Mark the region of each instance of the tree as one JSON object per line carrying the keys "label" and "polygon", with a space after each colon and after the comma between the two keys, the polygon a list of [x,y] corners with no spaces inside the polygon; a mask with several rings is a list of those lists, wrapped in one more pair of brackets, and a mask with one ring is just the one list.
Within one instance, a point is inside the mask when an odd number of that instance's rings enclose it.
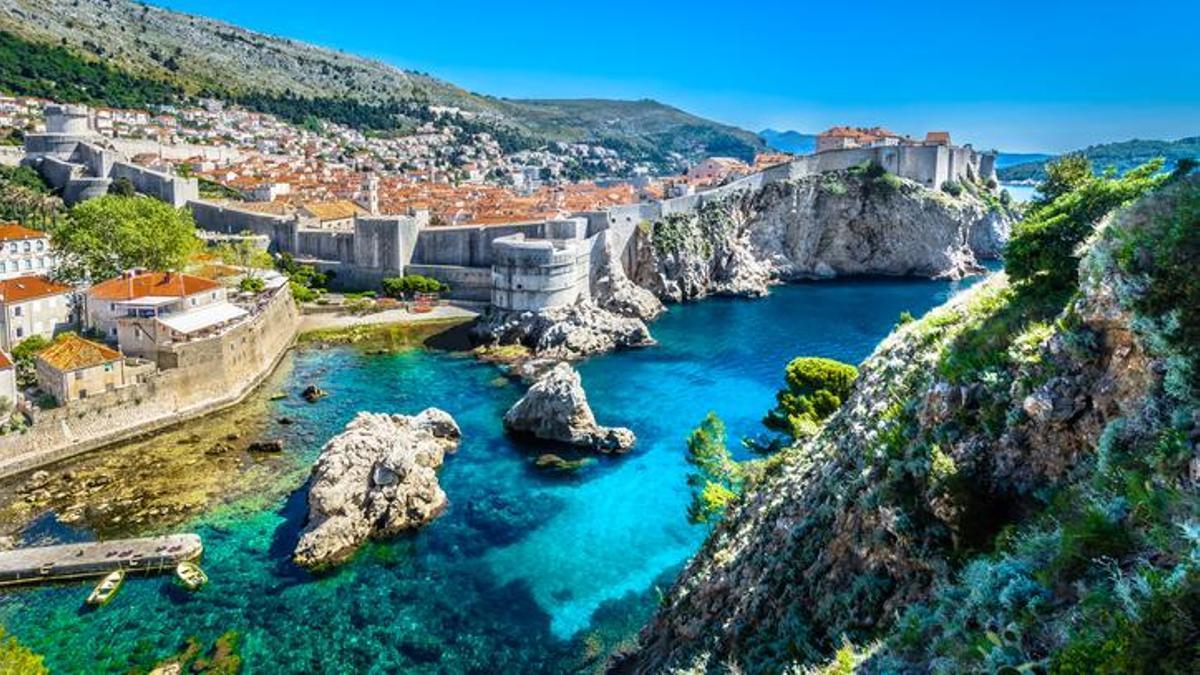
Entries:
{"label": "tree", "polygon": [[114,180],[109,187],[108,193],[114,195],[126,197],[130,197],[135,196],[136,190],[132,182],[129,178],[122,176]]}
{"label": "tree", "polygon": [[[1160,172],[1164,161],[1158,159],[1131,170],[1119,178],[1112,175],[1097,177],[1090,175],[1074,183],[1074,187],[1057,195],[1053,200],[1039,202],[1015,227],[1005,250],[1005,268],[1011,279],[1049,291],[1068,289],[1077,283],[1079,260],[1078,249],[1104,217],[1118,207],[1160,186],[1169,176]],[[1059,185],[1073,181],[1059,177]]]}
{"label": "tree", "polygon": [[720,519],[734,499],[741,493],[745,480],[745,471],[732,457],[726,446],[726,432],[724,424],[714,412],[709,412],[698,428],[693,430],[687,441],[688,452],[687,461],[698,468],[698,472],[688,476],[688,483],[692,486],[693,498],[688,511],[689,520],[694,523],[708,523]]}
{"label": "tree", "polygon": [[67,281],[91,280],[96,281],[113,277],[125,270],[138,267],[164,271],[178,269],[199,246],[191,213],[148,197],[126,197],[109,195],[79,203],[71,211],[68,220],[55,224],[51,229],[51,239],[62,260],[56,274]]}
{"label": "tree", "polygon": [[382,290],[387,297],[400,298],[411,293],[442,293],[451,290],[448,285],[429,277],[414,274],[401,277],[392,277],[383,279],[381,283]]}
{"label": "tree", "polygon": [[1039,203],[1046,204],[1052,202],[1058,197],[1079,188],[1094,177],[1092,165],[1088,159],[1082,154],[1069,154],[1049,162],[1045,165],[1046,179],[1038,185],[1037,191],[1040,196]]}
{"label": "tree", "polygon": [[51,345],[51,341],[40,335],[33,335],[18,343],[12,350],[12,355],[15,366],[18,386],[23,388],[36,385],[35,357],[37,353]]}
{"label": "tree", "polygon": [[789,434],[796,438],[806,437],[815,432],[820,422],[835,412],[849,395],[858,372],[854,366],[831,359],[816,357],[801,357],[791,360],[785,370],[786,387],[777,394],[778,406],[763,419],[766,426]]}

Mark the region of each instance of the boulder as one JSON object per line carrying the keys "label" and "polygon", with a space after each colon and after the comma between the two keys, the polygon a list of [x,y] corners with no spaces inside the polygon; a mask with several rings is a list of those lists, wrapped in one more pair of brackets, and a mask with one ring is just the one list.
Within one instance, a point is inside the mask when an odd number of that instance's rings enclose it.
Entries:
{"label": "boulder", "polygon": [[528,434],[544,440],[556,441],[603,452],[627,452],[637,440],[631,429],[619,427],[605,427],[598,425],[588,403],[579,375],[568,363],[560,363],[535,382],[524,396],[504,416],[504,426],[509,433]]}
{"label": "boulder", "polygon": [[449,414],[436,408],[430,408],[415,416],[360,413],[345,427],[344,431],[326,444],[313,468],[308,503],[308,520],[293,554],[295,563],[310,568],[326,567],[346,561],[367,538],[386,538],[427,523],[442,513],[448,502],[435,474],[446,453],[456,451],[461,437],[459,427]]}
{"label": "boulder", "polygon": [[283,451],[284,447],[283,441],[278,439],[259,441],[251,443],[246,449],[251,452],[268,453],[278,453]]}
{"label": "boulder", "polygon": [[310,384],[302,391],[301,395],[307,402],[313,403],[329,394],[314,384]]}

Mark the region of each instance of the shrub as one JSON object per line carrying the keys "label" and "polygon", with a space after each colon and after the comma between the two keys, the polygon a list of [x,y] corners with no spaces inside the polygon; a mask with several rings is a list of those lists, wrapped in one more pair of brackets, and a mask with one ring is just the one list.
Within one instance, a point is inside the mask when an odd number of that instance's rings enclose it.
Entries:
{"label": "shrub", "polygon": [[4,629],[0,628],[0,672],[7,673],[20,673],[24,675],[41,675],[49,672],[44,664],[42,656],[36,654],[19,643],[15,637],[5,635]]}
{"label": "shrub", "polygon": [[942,191],[952,196],[957,197],[963,193],[963,186],[955,180],[946,180],[941,186]]}
{"label": "shrub", "polygon": [[1120,178],[1109,176],[1085,178],[1073,189],[1039,205],[1015,226],[1005,251],[1006,270],[1012,279],[1023,282],[1034,282],[1044,289],[1071,289],[1077,284],[1079,258],[1077,250],[1102,218],[1119,206],[1159,186],[1167,176],[1158,174],[1163,161],[1155,160],[1130,171]]}
{"label": "shrub", "polygon": [[318,299],[321,295],[320,291],[312,289],[295,281],[289,281],[289,285],[294,299],[298,302],[312,302]]}
{"label": "shrub", "polygon": [[265,282],[262,278],[256,277],[244,277],[239,283],[239,290],[252,293],[261,293],[265,288]]}
{"label": "shrub", "polygon": [[858,370],[853,366],[830,359],[815,357],[799,357],[790,362],[785,371],[786,388],[777,394],[778,406],[765,417],[764,423],[770,428],[788,433],[798,438],[811,432],[815,424],[823,420],[836,411],[849,394]]}
{"label": "shrub", "polygon": [[108,194],[125,197],[131,197],[135,196],[136,192],[135,188],[132,182],[129,178],[122,176],[114,180],[110,185],[108,190]]}
{"label": "shrub", "polygon": [[415,293],[442,293],[450,291],[449,285],[429,277],[414,274],[400,277],[384,278],[381,283],[384,295],[394,298],[398,298]]}

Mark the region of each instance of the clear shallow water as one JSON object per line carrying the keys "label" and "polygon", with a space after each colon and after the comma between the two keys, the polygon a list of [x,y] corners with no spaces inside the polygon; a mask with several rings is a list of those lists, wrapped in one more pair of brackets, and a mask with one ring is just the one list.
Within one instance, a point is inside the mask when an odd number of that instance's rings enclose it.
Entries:
{"label": "clear shallow water", "polygon": [[[191,525],[206,541],[205,567],[213,581],[198,594],[183,593],[166,578],[130,579],[112,604],[94,613],[80,608],[89,588],[81,584],[0,594],[0,623],[46,659],[53,672],[118,672],[147,667],[176,652],[190,635],[209,643],[227,629],[239,632],[246,672],[556,672],[598,659],[644,621],[682,563],[699,545],[705,531],[686,522],[687,491],[684,437],[712,409],[726,421],[732,439],[758,433],[789,358],[817,354],[855,363],[865,358],[905,310],[917,315],[942,302],[958,286],[948,282],[874,279],[782,286],[762,300],[715,299],[674,308],[651,327],[661,347],[594,358],[579,367],[599,422],[632,427],[640,440],[630,455],[601,459],[574,477],[548,474],[531,467],[531,459],[548,448],[516,445],[503,436],[500,419],[524,388],[498,378],[497,369],[461,356],[427,351],[371,356],[347,348],[299,352],[286,388],[293,393],[313,381],[332,394],[314,406],[294,398],[276,402],[275,415],[293,417],[296,424],[271,428],[305,466],[358,410],[414,413],[433,404],[454,414],[465,434],[459,453],[448,458],[439,478],[452,503],[447,513],[417,534],[367,547],[353,562],[333,573],[315,578],[290,564],[289,555],[304,519],[303,485],[285,484],[268,509],[236,503],[205,515]],[[40,534],[54,526],[39,522]]]}

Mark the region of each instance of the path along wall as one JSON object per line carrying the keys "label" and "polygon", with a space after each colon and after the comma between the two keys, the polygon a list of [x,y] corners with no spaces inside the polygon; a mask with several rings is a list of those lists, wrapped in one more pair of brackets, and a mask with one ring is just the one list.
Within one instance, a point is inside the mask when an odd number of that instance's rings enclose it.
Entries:
{"label": "path along wall", "polygon": [[160,356],[159,363],[178,365],[144,377],[140,383],[49,410],[35,412],[34,421],[25,433],[11,433],[0,437],[0,478],[13,475],[182,422],[238,403],[269,376],[294,341],[300,318],[286,284],[256,308],[254,316],[217,336],[176,345],[169,354]]}

